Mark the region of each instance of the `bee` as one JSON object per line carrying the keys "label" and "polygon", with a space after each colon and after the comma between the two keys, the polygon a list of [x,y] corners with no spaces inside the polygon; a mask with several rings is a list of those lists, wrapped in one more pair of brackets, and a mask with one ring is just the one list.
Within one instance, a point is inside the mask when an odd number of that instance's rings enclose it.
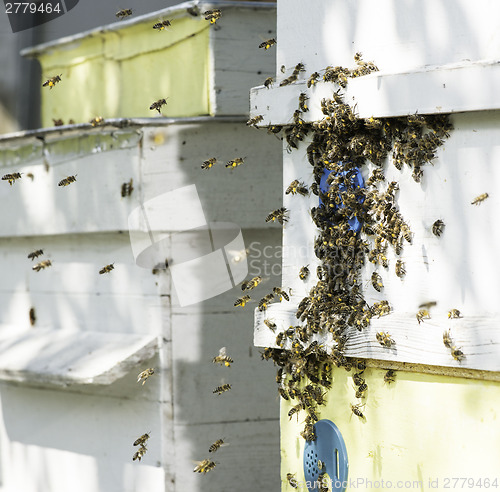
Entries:
{"label": "bee", "polygon": [[248,291],[253,289],[259,285],[262,281],[262,277],[260,276],[256,276],[249,280],[242,283],[241,288],[244,291]]}
{"label": "bee", "polygon": [[72,183],[75,182],[76,182],[76,175],[71,175],[59,181],[58,186],[67,186]]}
{"label": "bee", "polygon": [[232,160],[227,161],[226,165],[224,166],[227,168],[234,168],[244,163],[244,158],[240,157],[239,157]]}
{"label": "bee", "polygon": [[132,177],[128,183],[123,183],[121,187],[121,196],[123,197],[130,196],[132,193],[134,189],[133,186],[133,180]]}
{"label": "bee", "polygon": [[203,461],[196,461],[197,465],[193,470],[193,472],[202,473],[206,473],[214,469],[216,465],[217,464],[213,461],[208,459],[204,459]]}
{"label": "bee", "polygon": [[206,170],[211,168],[216,163],[217,159],[214,157],[213,157],[203,161],[203,164],[201,165],[201,169]]}
{"label": "bee", "polygon": [[471,203],[471,204],[478,205],[488,198],[489,197],[488,193],[483,193],[475,198]]}
{"label": "bee", "polygon": [[278,392],[281,398],[282,398],[285,400],[289,401],[289,396],[287,392],[282,386],[278,387]]}
{"label": "bee", "polygon": [[141,436],[134,441],[133,446],[137,446],[140,445],[144,447],[145,447],[147,441],[150,437],[150,435],[151,431],[148,433],[146,433]]}
{"label": "bee", "polygon": [[203,13],[204,17],[205,15],[205,20],[209,20],[211,24],[214,24],[221,16],[221,10],[219,9],[211,9],[213,10],[208,10]]}
{"label": "bee", "polygon": [[394,345],[395,345],[395,342],[390,335],[386,332],[379,332],[376,334],[376,338],[383,347],[390,348]]}
{"label": "bee", "polygon": [[145,370],[138,374],[137,378],[137,382],[140,382],[142,379],[142,385],[144,385],[147,379],[155,373],[154,368],[149,368]]}
{"label": "bee", "polygon": [[219,351],[219,354],[215,357],[212,360],[213,363],[218,363],[227,367],[231,367],[230,366],[232,362],[233,364],[234,360],[226,354],[226,347],[222,347]]}
{"label": "bee", "polygon": [[109,264],[103,267],[99,272],[100,275],[111,272],[114,268],[114,262],[113,264]]}
{"label": "bee", "polygon": [[460,311],[457,309],[451,309],[448,313],[448,318],[453,319],[460,318],[462,317]]}
{"label": "bee", "polygon": [[63,126],[64,124],[63,120],[61,119],[54,119],[53,117],[53,122],[54,126]]}
{"label": "bee", "polygon": [[395,272],[398,277],[401,278],[405,275],[406,275],[405,265],[403,261],[402,263],[402,260],[397,260],[396,263],[395,268]]}
{"label": "bee", "polygon": [[239,307],[237,306],[245,307],[246,304],[251,300],[250,296],[246,295],[237,299],[234,304],[234,307]]}
{"label": "bee", "polygon": [[268,304],[274,299],[274,294],[270,293],[265,296],[259,301],[259,306],[258,304],[259,311],[263,311],[267,309]]}
{"label": "bee", "polygon": [[430,314],[428,310],[426,309],[421,309],[417,312],[416,317],[416,318],[419,324],[425,319],[430,319]]}
{"label": "bee", "polygon": [[318,79],[319,79],[320,75],[318,72],[314,72],[309,78],[307,82],[307,87],[309,88],[317,83]]}
{"label": "bee", "polygon": [[196,5],[192,6],[194,7],[190,7],[186,9],[188,13],[194,17],[197,17],[199,14],[200,16],[200,10],[198,6]]}
{"label": "bee", "polygon": [[441,233],[442,234],[445,223],[440,219],[439,219],[435,221],[432,226],[432,231],[435,236],[440,237]]}
{"label": "bee", "polygon": [[60,83],[61,79],[62,74],[51,77],[42,84],[43,87],[47,87],[48,86],[51,90],[59,81]]}
{"label": "bee", "polygon": [[44,260],[37,264],[32,267],[33,270],[37,272],[38,272],[43,269],[50,267],[52,265],[51,260]]}
{"label": "bee", "polygon": [[381,276],[376,272],[373,272],[371,276],[371,282],[374,289],[379,292],[384,288]]}
{"label": "bee", "polygon": [[308,277],[310,272],[308,268],[308,266],[304,266],[300,269],[299,274],[299,278],[302,280],[306,280]]}
{"label": "bee", "polygon": [[6,175],[2,176],[2,180],[7,180],[11,186],[16,180],[22,178],[21,173],[12,173],[8,174],[4,174]]}
{"label": "bee", "polygon": [[263,115],[258,115],[248,120],[246,123],[247,126],[252,126],[257,127],[257,124],[263,120]]}
{"label": "bee", "polygon": [[36,322],[36,317],[35,308],[33,307],[31,307],[29,311],[29,317],[31,326],[34,326]]}
{"label": "bee", "polygon": [[276,125],[272,125],[268,127],[268,133],[276,135],[277,134],[282,131],[282,126]]}
{"label": "bee", "polygon": [[259,48],[262,48],[266,50],[276,44],[276,39],[274,38],[270,38],[272,39],[269,39],[260,43]]}
{"label": "bee", "polygon": [[137,452],[135,453],[133,457],[133,461],[137,460],[141,461],[142,457],[143,457],[147,450],[146,446],[142,445],[141,445]]}
{"label": "bee", "polygon": [[357,389],[355,395],[356,398],[362,398],[364,397],[364,393],[367,391],[368,387],[366,383],[364,381]]}
{"label": "bee", "polygon": [[360,373],[354,373],[353,376],[353,381],[356,386],[360,386],[365,383],[365,382],[364,378],[362,378]]}
{"label": "bee", "polygon": [[384,382],[389,384],[393,382],[395,382],[395,371],[391,369],[388,369],[384,376]]}
{"label": "bee", "polygon": [[299,182],[298,180],[293,180],[288,187],[285,192],[285,194],[293,194],[291,195],[299,194],[303,196],[307,196],[309,193],[309,191],[303,182]]}
{"label": "bee", "polygon": [[300,93],[299,96],[299,109],[303,112],[307,112],[309,109],[306,103],[306,101],[310,98],[304,93]]}
{"label": "bee", "polygon": [[274,332],[276,330],[277,326],[275,323],[268,319],[265,319],[264,322],[267,327]]}
{"label": "bee", "polygon": [[283,298],[287,301],[291,300],[290,299],[289,296],[285,291],[278,287],[274,287],[273,290],[273,292],[279,299],[281,303],[282,298]]}
{"label": "bee", "polygon": [[454,359],[455,360],[459,362],[465,357],[462,351],[454,346],[451,349],[451,354]]}
{"label": "bee", "polygon": [[43,250],[40,250],[42,249],[31,252],[27,257],[27,258],[32,260],[32,261],[39,256],[44,255]]}
{"label": "bee", "polygon": [[228,444],[224,442],[224,439],[218,439],[210,446],[209,451],[210,452],[216,452],[221,446],[226,445]]}
{"label": "bee", "polygon": [[[169,20],[163,20],[153,25],[153,29],[158,30],[156,31],[161,31],[171,26],[171,21]],[[155,107],[154,109],[156,109]]]}
{"label": "bee", "polygon": [[230,390],[231,388],[231,384],[226,384],[228,383],[224,384],[223,384],[217,387],[213,390],[213,394],[221,395],[221,394]]}
{"label": "bee", "polygon": [[289,419],[290,421],[292,417],[301,410],[303,409],[303,405],[304,404],[300,403],[291,408],[288,413]]}
{"label": "bee", "polygon": [[89,122],[93,128],[94,127],[99,126],[104,124],[104,118],[100,116],[97,116],[90,120]]}
{"label": "bee", "polygon": [[161,108],[162,106],[167,104],[166,99],[164,98],[162,99],[160,99],[152,103],[149,108],[151,110],[157,110],[160,115],[161,113]]}
{"label": "bee", "polygon": [[271,85],[272,86],[274,82],[274,81],[273,77],[270,77],[266,78],[263,85],[267,88],[269,89]]}
{"label": "bee", "polygon": [[269,214],[268,215],[265,220],[266,223],[269,222],[277,220],[281,225],[288,221],[288,211],[285,207],[281,207],[281,208],[275,210]]}
{"label": "bee", "polygon": [[411,244],[412,240],[411,231],[407,225],[403,223],[401,226],[401,232],[404,238],[407,242]]}
{"label": "bee", "polygon": [[288,482],[292,488],[297,488],[298,486],[297,480],[295,478],[295,474],[289,473],[288,472],[286,477]]}
{"label": "bee", "polygon": [[362,404],[360,403],[355,405],[351,404],[350,403],[352,413],[357,416],[361,419],[365,419],[365,417],[361,410],[360,409],[366,404]]}
{"label": "bee", "polygon": [[121,9],[115,14],[118,19],[121,20],[122,20],[127,17],[132,15],[132,9]]}
{"label": "bee", "polygon": [[448,330],[443,332],[443,343],[445,346],[446,347],[450,349],[452,348],[452,344],[453,342],[451,336],[450,330]]}
{"label": "bee", "polygon": [[419,308],[423,308],[428,310],[437,305],[437,302],[435,301],[427,301],[429,302],[421,303],[419,306]]}

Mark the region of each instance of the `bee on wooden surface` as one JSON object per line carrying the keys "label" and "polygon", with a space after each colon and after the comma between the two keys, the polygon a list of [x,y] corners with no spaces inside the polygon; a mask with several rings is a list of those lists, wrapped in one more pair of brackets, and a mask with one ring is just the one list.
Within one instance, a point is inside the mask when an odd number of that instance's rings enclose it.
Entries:
{"label": "bee on wooden surface", "polygon": [[141,436],[134,441],[133,446],[139,446],[137,445],[145,446],[147,441],[150,437],[150,435],[151,431],[148,433],[146,433]]}
{"label": "bee on wooden surface", "polygon": [[430,319],[430,314],[428,310],[426,309],[421,309],[417,312],[416,317],[416,318],[419,324],[425,319]]}
{"label": "bee on wooden surface", "polygon": [[203,161],[203,164],[201,165],[201,169],[205,170],[209,169],[213,167],[217,160],[215,157],[213,157]]}
{"label": "bee on wooden surface", "polygon": [[263,48],[263,49],[267,50],[271,47],[276,44],[276,40],[275,38],[271,38],[259,44],[259,48]]}
{"label": "bee on wooden surface", "polygon": [[317,83],[318,80],[320,76],[321,75],[317,72],[315,72],[311,74],[311,75],[308,79],[307,83],[307,87],[309,88]]}
{"label": "bee on wooden surface", "polygon": [[379,332],[376,334],[376,338],[383,347],[390,348],[394,345],[395,345],[395,341],[392,338],[389,333],[385,332]]}
{"label": "bee on wooden surface", "polygon": [[242,283],[241,288],[244,291],[248,291],[253,289],[259,285],[262,281],[264,279],[260,276],[256,276],[251,279]]}
{"label": "bee on wooden surface", "polygon": [[283,298],[287,301],[291,300],[290,299],[289,296],[285,291],[278,287],[273,287],[273,292],[278,298],[280,303]]}
{"label": "bee on wooden surface", "polygon": [[397,260],[396,263],[395,267],[395,271],[396,275],[400,278],[404,277],[404,275],[406,275],[405,265],[403,261],[401,260]]}
{"label": "bee on wooden surface", "polygon": [[104,124],[105,122],[104,118],[101,116],[97,116],[90,120],[89,122],[93,128],[94,127],[99,126]]}
{"label": "bee on wooden surface", "polygon": [[297,480],[295,478],[295,474],[289,473],[288,472],[286,477],[289,484],[292,488],[297,488],[298,486]]}
{"label": "bee on wooden surface", "polygon": [[309,191],[304,183],[297,180],[293,180],[287,188],[285,192],[286,195],[291,194],[293,195],[298,194],[303,196],[307,196],[309,193]]}
{"label": "bee on wooden surface", "polygon": [[166,28],[171,26],[171,21],[169,20],[163,20],[153,25],[152,28],[158,31],[158,32],[166,29]]}
{"label": "bee on wooden surface", "polygon": [[58,83],[62,80],[61,79],[62,74],[51,77],[42,84],[43,87],[47,87],[47,86],[51,89]]}
{"label": "bee on wooden surface", "polygon": [[132,15],[132,9],[121,9],[115,14],[118,19],[121,20],[125,19],[127,17]]}
{"label": "bee on wooden surface", "polygon": [[451,349],[451,354],[454,359],[455,360],[459,362],[465,357],[464,353],[460,349],[453,346]]}
{"label": "bee on wooden surface", "polygon": [[42,249],[41,249],[31,252],[27,257],[27,258],[32,260],[32,261],[39,256],[43,255],[44,253]]}
{"label": "bee on wooden surface", "polygon": [[252,126],[257,127],[257,124],[263,120],[263,115],[258,115],[248,120],[246,123],[247,126]]}
{"label": "bee on wooden surface", "polygon": [[213,460],[205,459],[201,461],[196,461],[197,464],[193,470],[193,472],[201,473],[205,474],[215,468],[216,464]]}
{"label": "bee on wooden surface", "polygon": [[259,311],[263,311],[266,310],[269,304],[274,298],[274,294],[270,293],[263,297],[259,302],[258,307]]}
{"label": "bee on wooden surface", "polygon": [[137,460],[141,461],[143,456],[144,456],[147,451],[147,450],[146,446],[142,445],[141,445],[138,450],[134,455],[133,457],[133,461]]}
{"label": "bee on wooden surface", "polygon": [[403,223],[401,226],[401,232],[404,238],[407,242],[411,244],[412,240],[412,234],[407,224]]}
{"label": "bee on wooden surface", "polygon": [[137,378],[137,382],[138,382],[142,381],[142,385],[144,385],[147,379],[155,373],[154,368],[149,368],[145,370],[138,374]]}
{"label": "bee on wooden surface", "polygon": [[280,208],[273,211],[266,217],[265,222],[271,222],[277,221],[282,225],[286,222],[288,221],[288,211],[284,206]]}
{"label": "bee on wooden surface", "polygon": [[221,395],[221,394],[230,390],[231,388],[231,384],[226,383],[221,385],[220,385],[213,390],[213,394]]}
{"label": "bee on wooden surface", "polygon": [[381,276],[376,272],[373,272],[371,276],[371,282],[374,289],[379,292],[384,288]]}
{"label": "bee on wooden surface", "polygon": [[306,280],[308,277],[310,272],[308,266],[302,266],[299,272],[299,278],[302,280]]}
{"label": "bee on wooden surface", "polygon": [[395,370],[390,369],[385,373],[384,378],[384,382],[388,384],[395,382],[395,377],[396,373]]}
{"label": "bee on wooden surface", "polygon": [[167,104],[165,97],[152,103],[149,108],[151,110],[157,110],[160,115],[161,113],[161,108],[162,106]]}
{"label": "bee on wooden surface", "polygon": [[358,403],[357,405],[350,404],[352,413],[357,416],[361,419],[364,420],[365,418],[364,414],[362,413],[361,408],[363,408],[365,404]]}
{"label": "bee on wooden surface", "polygon": [[443,231],[445,225],[443,221],[440,219],[439,219],[435,221],[432,226],[432,231],[435,236],[440,237]]}
{"label": "bee on wooden surface", "polygon": [[128,183],[126,182],[122,184],[121,189],[121,195],[122,197],[126,197],[131,195],[134,189],[133,184],[133,180],[132,177]]}
{"label": "bee on wooden surface", "polygon": [[29,311],[29,318],[31,326],[34,326],[36,322],[36,315],[35,308],[33,307],[31,307]]}
{"label": "bee on wooden surface", "polygon": [[33,266],[32,269],[37,272],[38,272],[43,269],[50,267],[52,265],[51,260],[44,260]]}
{"label": "bee on wooden surface", "polygon": [[310,110],[309,109],[306,103],[306,101],[310,98],[303,92],[299,94],[299,108],[302,112],[306,112]]}
{"label": "bee on wooden surface", "polygon": [[462,317],[460,311],[457,309],[451,309],[448,313],[448,318],[453,319],[461,318]]}
{"label": "bee on wooden surface", "polygon": [[205,15],[205,20],[209,20],[211,24],[214,24],[221,16],[221,10],[219,9],[211,9],[213,10],[208,10],[203,13],[204,17]]}
{"label": "bee on wooden surface", "polygon": [[269,77],[267,78],[266,78],[263,85],[267,88],[269,89],[273,84],[274,83],[274,79],[273,77]]}
{"label": "bee on wooden surface", "polygon": [[11,186],[17,179],[21,179],[21,173],[10,173],[2,176],[2,180],[7,180]]}
{"label": "bee on wooden surface", "polygon": [[99,272],[100,275],[111,272],[114,268],[114,262],[113,264],[109,264],[103,267]]}
{"label": "bee on wooden surface", "polygon": [[224,366],[229,367],[234,361],[232,358],[227,355],[226,351],[226,347],[222,347],[219,351],[219,354],[212,359],[212,363],[217,363]]}
{"label": "bee on wooden surface", "polygon": [[483,193],[475,198],[471,203],[471,204],[478,205],[488,198],[489,197],[488,193]]}
{"label": "bee on wooden surface", "polygon": [[215,452],[221,447],[225,445],[227,445],[227,443],[225,443],[224,439],[218,439],[210,446],[209,451],[209,452],[213,453]]}
{"label": "bee on wooden surface", "polygon": [[251,297],[247,295],[246,295],[237,299],[234,303],[234,307],[245,307],[245,306],[251,299]]}
{"label": "bee on wooden surface", "polygon": [[451,349],[452,347],[453,342],[451,336],[450,330],[448,330],[443,332],[443,343],[447,348]]}
{"label": "bee on wooden surface", "polygon": [[276,330],[277,326],[275,323],[268,319],[264,319],[264,323],[268,328],[274,332]]}
{"label": "bee on wooden surface", "polygon": [[76,182],[76,175],[71,175],[59,181],[58,186],[67,186],[74,182]]}
{"label": "bee on wooden surface", "polygon": [[234,159],[227,161],[227,162],[225,166],[227,168],[234,168],[244,163],[244,158],[240,157]]}

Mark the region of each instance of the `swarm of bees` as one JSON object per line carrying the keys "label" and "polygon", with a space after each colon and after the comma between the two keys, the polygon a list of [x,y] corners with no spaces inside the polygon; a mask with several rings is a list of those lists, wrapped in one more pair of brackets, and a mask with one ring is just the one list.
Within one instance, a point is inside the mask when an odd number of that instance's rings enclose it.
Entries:
{"label": "swarm of bees", "polygon": [[211,24],[215,24],[217,20],[221,18],[221,10],[219,9],[211,9],[213,10],[208,10],[203,13],[205,20],[209,20]]}
{"label": "swarm of bees", "polygon": [[157,110],[160,115],[161,113],[161,107],[167,104],[166,99],[167,98],[162,98],[152,103],[149,108],[151,110]]}
{"label": "swarm of bees", "polygon": [[43,87],[48,87],[51,89],[58,83],[62,80],[61,79],[62,74],[51,77],[42,84]]}

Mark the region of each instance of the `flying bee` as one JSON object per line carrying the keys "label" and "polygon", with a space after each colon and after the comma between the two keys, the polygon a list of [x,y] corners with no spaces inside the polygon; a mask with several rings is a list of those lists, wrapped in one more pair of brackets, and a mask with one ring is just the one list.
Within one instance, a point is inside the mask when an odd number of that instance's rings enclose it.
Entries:
{"label": "flying bee", "polygon": [[376,272],[373,272],[371,276],[371,282],[374,289],[379,292],[384,288],[381,276]]}
{"label": "flying bee", "polygon": [[59,181],[58,186],[67,186],[72,183],[75,182],[76,182],[76,175],[71,175]]}
{"label": "flying bee", "polygon": [[416,317],[416,318],[419,324],[425,319],[430,319],[430,314],[428,310],[426,309],[421,309],[417,312]]}
{"label": "flying bee", "polygon": [[36,317],[35,308],[33,307],[31,307],[29,311],[29,317],[31,326],[34,326],[36,322]]}
{"label": "flying bee", "polygon": [[304,404],[300,403],[291,408],[288,413],[289,419],[290,421],[292,417],[301,410],[303,409],[303,405]]}
{"label": "flying bee", "polygon": [[280,207],[282,208],[277,209],[272,212],[266,217],[265,222],[269,222],[277,220],[281,225],[288,221],[288,210],[284,207]]}
{"label": "flying bee", "polygon": [[167,104],[165,97],[152,103],[149,108],[151,110],[157,110],[160,115],[161,113],[161,108],[162,106]]}
{"label": "flying bee", "polygon": [[389,384],[393,382],[395,382],[395,371],[391,369],[388,369],[384,376],[384,382]]}
{"label": "flying bee", "polygon": [[109,264],[103,267],[99,272],[100,275],[111,272],[114,268],[114,262],[113,264]]}
{"label": "flying bee", "polygon": [[250,296],[246,295],[237,299],[234,304],[234,307],[239,307],[239,306],[243,307],[251,300]]}
{"label": "flying bee", "polygon": [[152,26],[154,30],[161,31],[171,26],[171,21],[169,20],[164,20],[157,23],[156,23]]}
{"label": "flying bee", "polygon": [[243,164],[245,158],[239,157],[228,161],[227,162],[225,166],[227,168],[234,168]]}
{"label": "flying bee", "polygon": [[274,81],[273,77],[269,77],[267,78],[266,78],[263,85],[267,88],[269,89],[271,85],[275,82]]}
{"label": "flying bee", "polygon": [[453,319],[460,318],[462,317],[460,311],[457,309],[451,309],[448,313],[448,318]]}
{"label": "flying bee", "polygon": [[210,446],[209,451],[210,452],[215,452],[222,446],[226,445],[228,444],[224,442],[224,439],[218,439]]}
{"label": "flying bee", "polygon": [[221,16],[221,10],[219,9],[211,9],[213,10],[208,10],[203,13],[204,17],[205,15],[205,20],[209,20],[211,24],[214,24]]}
{"label": "flying bee", "polygon": [[32,261],[39,256],[44,255],[43,250],[40,250],[42,249],[31,252],[27,257],[27,258],[32,260]]}
{"label": "flying bee", "polygon": [[4,174],[6,175],[2,176],[2,180],[7,180],[11,186],[16,180],[22,178],[21,173],[12,173],[8,174]]}
{"label": "flying bee", "polygon": [[310,98],[304,93],[300,93],[299,96],[299,108],[302,112],[306,112],[310,110],[309,109],[306,103],[306,101]]}
{"label": "flying bee", "polygon": [[133,446],[137,446],[140,445],[145,447],[147,441],[150,437],[150,435],[151,431],[148,433],[146,433],[141,436],[134,441]]}
{"label": "flying bee", "polygon": [[141,461],[142,457],[144,456],[147,451],[147,450],[146,446],[142,445],[141,445],[137,452],[135,453],[133,457],[133,461],[137,460]]}
{"label": "flying bee", "polygon": [[118,19],[121,20],[122,20],[127,17],[132,15],[132,9],[121,9],[115,14]]}
{"label": "flying bee", "polygon": [[288,472],[286,477],[289,484],[292,488],[297,488],[298,486],[297,480],[295,478],[295,474],[289,473]]}
{"label": "flying bee", "polygon": [[214,157],[213,157],[203,161],[203,164],[201,165],[201,169],[206,170],[212,168],[215,163],[216,163],[217,159]]}
{"label": "flying bee", "polygon": [[271,38],[259,44],[259,48],[263,48],[263,49],[267,50],[271,47],[276,44],[276,40],[275,38]]}
{"label": "flying bee", "polygon": [[105,121],[103,117],[101,116],[97,116],[90,120],[89,122],[93,128],[94,127],[99,126],[104,124]]}
{"label": "flying bee", "polygon": [[32,269],[37,272],[38,272],[43,269],[50,267],[52,265],[51,260],[44,260],[33,266]]}
{"label": "flying bee", "polygon": [[291,300],[290,299],[289,296],[285,291],[278,287],[274,287],[273,289],[273,293],[278,297],[280,302],[281,302],[282,298],[283,298],[287,301]]}
{"label": "flying bee", "polygon": [[137,378],[137,382],[138,382],[142,381],[142,385],[144,385],[147,379],[155,373],[154,368],[149,368],[145,370],[138,374]]}
{"label": "flying bee", "polygon": [[445,346],[446,347],[450,349],[452,348],[452,344],[453,342],[451,336],[450,330],[448,330],[443,332],[443,343]]}
{"label": "flying bee", "polygon": [[259,306],[258,304],[259,311],[263,311],[267,309],[268,305],[274,298],[274,294],[270,293],[265,296],[259,301]]}
{"label": "flying bee", "polygon": [[288,187],[285,192],[285,194],[293,194],[291,195],[299,194],[303,196],[307,196],[309,193],[309,191],[303,182],[299,182],[298,180],[293,180]]}
{"label": "flying bee", "polygon": [[257,124],[263,120],[263,115],[258,115],[248,120],[246,123],[247,126],[252,126],[257,127]]}
{"label": "flying bee", "polygon": [[406,275],[405,265],[403,261],[402,263],[402,260],[397,260],[396,263],[395,268],[395,272],[398,277],[401,278],[405,275]]}
{"label": "flying bee", "polygon": [[376,334],[376,338],[383,347],[390,348],[395,344],[395,342],[389,334],[390,333],[384,332],[379,332]]}
{"label": "flying bee", "polygon": [[263,280],[261,276],[256,276],[249,280],[242,283],[241,288],[244,291],[248,291],[253,289],[259,285],[262,281]]}
{"label": "flying bee", "polygon": [[272,125],[268,127],[268,133],[276,135],[277,134],[281,132],[282,128],[282,126],[276,125]]}
{"label": "flying bee", "polygon": [[64,124],[63,120],[61,119],[54,119],[53,117],[53,122],[54,126],[63,126]]}
{"label": "flying bee", "polygon": [[302,280],[306,280],[308,277],[310,272],[308,268],[308,266],[304,266],[300,269],[299,274],[299,278]]}
{"label": "flying bee", "polygon": [[223,384],[217,387],[213,390],[213,394],[221,395],[221,394],[230,390],[231,388],[231,384],[225,383],[227,384]]}
{"label": "flying bee", "polygon": [[133,186],[133,180],[132,177],[128,183],[126,182],[122,184],[121,189],[121,195],[122,197],[126,197],[131,195],[134,189]]}
{"label": "flying bee", "polygon": [[471,203],[471,204],[478,205],[488,198],[489,197],[488,193],[483,193],[475,198]]}
{"label": "flying bee", "polygon": [[197,464],[193,470],[193,472],[202,473],[206,474],[208,472],[214,469],[216,465],[217,464],[213,461],[208,459],[204,459],[203,461],[196,461]]}
{"label": "flying bee", "polygon": [[47,87],[48,86],[51,90],[59,81],[60,83],[61,79],[62,74],[51,77],[42,84],[43,87]]}
{"label": "flying bee", "polygon": [[454,359],[455,360],[459,362],[465,357],[462,351],[454,346],[452,346],[451,350],[451,354]]}
{"label": "flying bee", "polygon": [[212,360],[213,363],[218,363],[227,367],[231,367],[230,366],[234,361],[232,358],[227,355],[226,351],[226,347],[222,347],[219,351],[219,354],[215,357]]}
{"label": "flying bee", "polygon": [[419,308],[421,308],[429,310],[433,307],[437,305],[437,302],[435,301],[426,301],[428,302],[421,303],[419,306]]}
{"label": "flying bee", "polygon": [[357,405],[350,404],[352,413],[357,416],[361,419],[365,419],[365,417],[361,410],[361,409],[365,404],[358,403]]}
{"label": "flying bee", "polygon": [[435,236],[440,237],[441,233],[442,234],[444,226],[445,226],[444,222],[440,219],[439,219],[435,221],[432,226],[432,231]]}

